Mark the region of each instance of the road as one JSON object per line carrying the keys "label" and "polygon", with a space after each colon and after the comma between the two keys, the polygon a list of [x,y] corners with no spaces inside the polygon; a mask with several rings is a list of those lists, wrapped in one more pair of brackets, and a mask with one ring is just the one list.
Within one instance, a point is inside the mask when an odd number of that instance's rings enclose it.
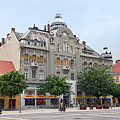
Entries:
{"label": "road", "polygon": [[61,112],[56,109],[34,109],[26,110],[22,110],[22,113],[20,113],[17,111],[3,111],[1,115],[0,113],[0,120],[120,120],[120,108],[118,107],[116,108],[115,108],[107,110],[95,110],[97,109],[91,110],[79,110],[76,108],[69,108],[65,111],[67,112]]}

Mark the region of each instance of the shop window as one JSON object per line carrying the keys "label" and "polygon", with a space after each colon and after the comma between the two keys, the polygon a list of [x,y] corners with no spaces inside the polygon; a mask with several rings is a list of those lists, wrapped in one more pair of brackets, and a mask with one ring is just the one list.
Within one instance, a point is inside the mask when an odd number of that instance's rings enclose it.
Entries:
{"label": "shop window", "polygon": [[32,70],[32,78],[36,78],[36,70]]}
{"label": "shop window", "polygon": [[60,66],[60,58],[57,58],[56,61],[56,66]]}
{"label": "shop window", "polygon": [[46,100],[42,98],[38,99],[37,100],[37,105],[46,105]]}
{"label": "shop window", "polygon": [[40,56],[40,62],[44,63],[43,62],[43,56]]}
{"label": "shop window", "polygon": [[58,99],[54,98],[52,99],[51,100],[51,105],[58,105]]}
{"label": "shop window", "polygon": [[35,99],[25,99],[25,106],[28,105],[35,105]]}
{"label": "shop window", "polygon": [[9,108],[14,108],[15,109],[16,105],[15,107],[16,103],[16,99],[9,99]]}
{"label": "shop window", "polygon": [[65,59],[63,61],[63,66],[68,66],[68,61],[69,60]]}
{"label": "shop window", "polygon": [[74,73],[72,73],[71,76],[71,80],[74,80]]}

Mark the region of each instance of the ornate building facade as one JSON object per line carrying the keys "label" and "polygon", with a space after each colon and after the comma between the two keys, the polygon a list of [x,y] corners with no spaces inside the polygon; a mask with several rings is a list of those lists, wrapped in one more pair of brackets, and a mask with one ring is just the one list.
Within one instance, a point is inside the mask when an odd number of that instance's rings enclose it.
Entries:
{"label": "ornate building facade", "polygon": [[22,106],[31,106],[40,107],[40,105],[44,105],[46,106],[53,105],[57,99],[56,96],[51,95],[47,92],[46,96],[37,94],[37,90],[39,85],[39,83],[44,82],[44,79],[49,75],[58,75],[62,77],[66,76],[67,78],[68,83],[72,86],[72,89],[73,93],[72,93],[68,96],[63,96],[64,100],[65,98],[68,105],[69,105],[71,100],[72,102],[73,100],[73,104],[76,105],[76,101],[80,94],[77,90],[77,77],[80,71],[81,72],[85,67],[92,66],[98,64],[104,67],[104,66],[108,66],[111,71],[112,71],[112,57],[111,52],[109,52],[107,47],[103,48],[103,52],[100,56],[97,52],[87,45],[85,41],[81,42],[79,38],[74,35],[62,18],[61,14],[56,14],[55,18],[52,23],[47,25],[48,26],[44,26],[44,30],[40,30],[35,24],[33,28],[29,28],[27,32],[25,33],[20,33],[15,31],[15,28],[12,28],[10,34],[7,34],[7,42],[8,43],[4,44],[4,38],[2,38],[2,40],[0,50],[0,60],[8,60],[13,61],[16,70],[20,70],[25,76],[27,78],[27,82],[30,86],[25,90],[21,96],[22,100]]}

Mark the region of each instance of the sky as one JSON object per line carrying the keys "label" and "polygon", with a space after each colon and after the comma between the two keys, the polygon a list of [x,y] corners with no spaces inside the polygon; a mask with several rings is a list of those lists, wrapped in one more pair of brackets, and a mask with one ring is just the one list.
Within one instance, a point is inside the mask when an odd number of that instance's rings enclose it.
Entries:
{"label": "sky", "polygon": [[85,41],[86,41],[87,46],[88,45],[100,54],[102,53],[103,47],[107,46],[108,48],[112,53],[113,59],[113,63],[115,63],[115,59],[116,60],[120,59],[120,0],[0,0],[0,38],[6,38],[7,33],[11,33],[11,28],[15,28],[16,31],[21,33],[25,33],[28,29],[28,27],[33,27],[34,24],[41,29],[43,29],[45,25],[52,22],[54,18],[56,13],[60,13],[65,22],[70,29],[72,30],[73,34],[75,34],[80,38],[80,42]]}

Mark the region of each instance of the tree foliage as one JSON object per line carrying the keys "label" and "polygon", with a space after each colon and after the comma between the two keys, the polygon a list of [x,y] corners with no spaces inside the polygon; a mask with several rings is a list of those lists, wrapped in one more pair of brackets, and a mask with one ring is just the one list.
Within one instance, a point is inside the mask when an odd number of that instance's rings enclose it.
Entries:
{"label": "tree foliage", "polygon": [[113,88],[112,95],[117,98],[120,98],[120,84],[119,83],[115,83]]}
{"label": "tree foliage", "polygon": [[48,76],[45,80],[45,83],[40,83],[39,89],[39,93],[42,94],[46,94],[44,93],[48,92],[52,95],[61,96],[59,95],[70,93],[70,89],[71,87],[67,82],[65,77],[61,78],[58,76],[54,76],[56,75],[52,76]]}
{"label": "tree foliage", "polygon": [[26,89],[27,85],[28,86],[26,82],[24,81],[25,79],[24,80],[24,75],[22,74],[18,71],[14,72],[14,71],[9,72],[11,73],[7,73],[1,76],[0,77],[0,92],[1,96],[9,96],[11,99],[13,95],[14,97],[19,94],[22,93],[23,89]]}
{"label": "tree foliage", "polygon": [[95,67],[91,67],[84,69],[84,71],[79,74],[78,78],[80,90],[81,91],[89,92],[92,95],[97,97],[98,99],[101,96],[111,95],[112,91],[113,91],[113,87],[115,83],[114,82],[113,77],[106,67],[104,68],[99,67],[101,66],[97,66]]}

